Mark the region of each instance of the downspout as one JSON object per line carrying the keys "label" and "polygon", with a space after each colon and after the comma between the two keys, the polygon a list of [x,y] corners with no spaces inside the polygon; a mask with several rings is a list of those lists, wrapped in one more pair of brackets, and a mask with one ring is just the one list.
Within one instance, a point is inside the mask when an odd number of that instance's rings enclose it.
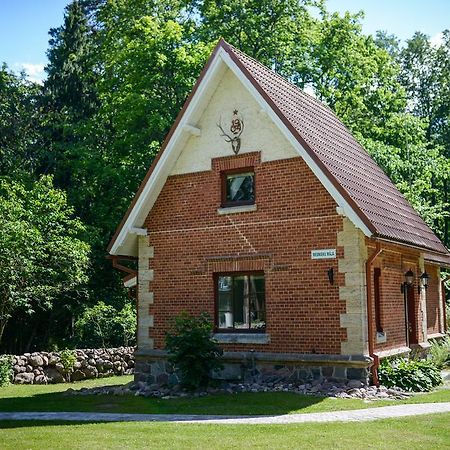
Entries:
{"label": "downspout", "polygon": [[379,385],[378,375],[377,370],[379,365],[379,361],[378,356],[374,354],[373,327],[373,312],[372,289],[371,270],[373,262],[380,254],[382,251],[380,242],[376,242],[376,247],[375,251],[368,259],[366,263],[366,285],[367,307],[368,333],[368,344],[369,356],[373,359],[373,363],[371,367],[372,381],[375,386]]}
{"label": "downspout", "polygon": [[445,334],[448,330],[447,331],[447,326],[446,307],[446,296],[445,291],[446,291],[445,287],[445,283],[449,280],[450,280],[450,275],[447,275],[442,281],[441,279],[442,298],[441,300],[443,304],[443,328],[441,332]]}

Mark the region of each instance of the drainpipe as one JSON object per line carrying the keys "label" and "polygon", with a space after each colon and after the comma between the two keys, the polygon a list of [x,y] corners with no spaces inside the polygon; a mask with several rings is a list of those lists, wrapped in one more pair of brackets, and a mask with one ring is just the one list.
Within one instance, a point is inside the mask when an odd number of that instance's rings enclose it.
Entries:
{"label": "drainpipe", "polygon": [[449,280],[450,280],[450,274],[449,274],[442,280],[441,281],[441,286],[442,298],[441,300],[443,304],[443,329],[439,331],[444,334],[448,331],[447,328],[446,305],[445,283]]}
{"label": "drainpipe", "polygon": [[372,293],[371,270],[373,261],[379,256],[382,251],[380,242],[376,242],[376,247],[375,251],[366,262],[366,284],[367,306],[368,334],[368,342],[369,356],[373,358],[373,364],[371,368],[372,380],[374,385],[377,386],[379,385],[378,375],[377,370],[379,365],[379,361],[378,356],[374,354],[373,327],[373,308]]}

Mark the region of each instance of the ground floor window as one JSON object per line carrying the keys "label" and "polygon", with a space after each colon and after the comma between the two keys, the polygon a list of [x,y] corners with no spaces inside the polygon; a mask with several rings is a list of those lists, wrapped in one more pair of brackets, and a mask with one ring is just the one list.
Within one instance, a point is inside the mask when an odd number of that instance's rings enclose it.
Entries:
{"label": "ground floor window", "polygon": [[219,330],[242,332],[248,331],[253,332],[264,332],[266,327],[265,304],[265,285],[264,274],[259,272],[247,273],[235,273],[217,274],[215,278],[216,288],[216,325]]}

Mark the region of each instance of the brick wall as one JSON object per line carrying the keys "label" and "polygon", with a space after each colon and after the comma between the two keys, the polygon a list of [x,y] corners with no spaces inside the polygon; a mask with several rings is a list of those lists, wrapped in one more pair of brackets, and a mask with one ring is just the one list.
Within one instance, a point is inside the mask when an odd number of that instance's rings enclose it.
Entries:
{"label": "brick wall", "polygon": [[[216,159],[212,161],[212,170],[169,177],[145,224],[149,232],[149,245],[154,248],[154,258],[150,260],[150,267],[153,271],[153,280],[150,284],[154,302],[149,307],[149,314],[153,315],[153,326],[148,330],[156,349],[164,347],[164,338],[170,318],[184,310],[194,314],[206,311],[214,316],[214,291],[213,274],[218,272],[248,270],[263,270],[265,274],[267,331],[270,336],[270,344],[225,344],[224,350],[237,351],[259,350],[264,351],[341,354],[341,341],[346,340],[346,330],[340,326],[340,315],[345,313],[345,304],[339,300],[339,284],[343,284],[343,274],[338,274],[337,259],[311,261],[310,253],[312,249],[337,248],[337,258],[343,258],[343,250],[337,246],[336,235],[342,228],[342,218],[336,212],[336,204],[300,157],[260,164],[260,153],[255,153]],[[255,166],[257,211],[219,216],[217,210],[220,205],[220,171],[235,167],[248,167]],[[337,279],[334,285],[330,285],[326,272],[332,266]]]}

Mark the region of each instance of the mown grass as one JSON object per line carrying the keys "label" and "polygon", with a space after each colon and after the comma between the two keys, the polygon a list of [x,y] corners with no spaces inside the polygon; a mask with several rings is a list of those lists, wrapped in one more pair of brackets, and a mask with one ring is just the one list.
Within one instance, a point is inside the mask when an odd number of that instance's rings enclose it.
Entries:
{"label": "mown grass", "polygon": [[255,449],[349,449],[437,449],[448,449],[450,445],[450,414],[437,414],[433,415],[357,423],[320,423],[281,425],[220,425],[153,423],[144,422],[119,423],[74,424],[41,422],[0,422],[0,445],[2,449],[97,449],[211,449],[215,450],[248,448]]}
{"label": "mown grass", "polygon": [[91,380],[70,384],[42,385],[11,385],[0,389],[0,411],[6,412],[17,411],[55,411],[106,412],[117,413],[192,414],[241,415],[268,415],[317,412],[359,409],[405,403],[450,402],[450,389],[439,389],[430,393],[416,395],[409,399],[401,401],[380,401],[368,403],[358,399],[339,399],[307,396],[291,393],[282,392],[270,393],[244,393],[229,395],[214,395],[198,398],[159,399],[138,397],[131,395],[121,396],[105,395],[67,396],[62,393],[70,387],[76,389],[107,385],[124,384],[132,380],[131,376]]}

